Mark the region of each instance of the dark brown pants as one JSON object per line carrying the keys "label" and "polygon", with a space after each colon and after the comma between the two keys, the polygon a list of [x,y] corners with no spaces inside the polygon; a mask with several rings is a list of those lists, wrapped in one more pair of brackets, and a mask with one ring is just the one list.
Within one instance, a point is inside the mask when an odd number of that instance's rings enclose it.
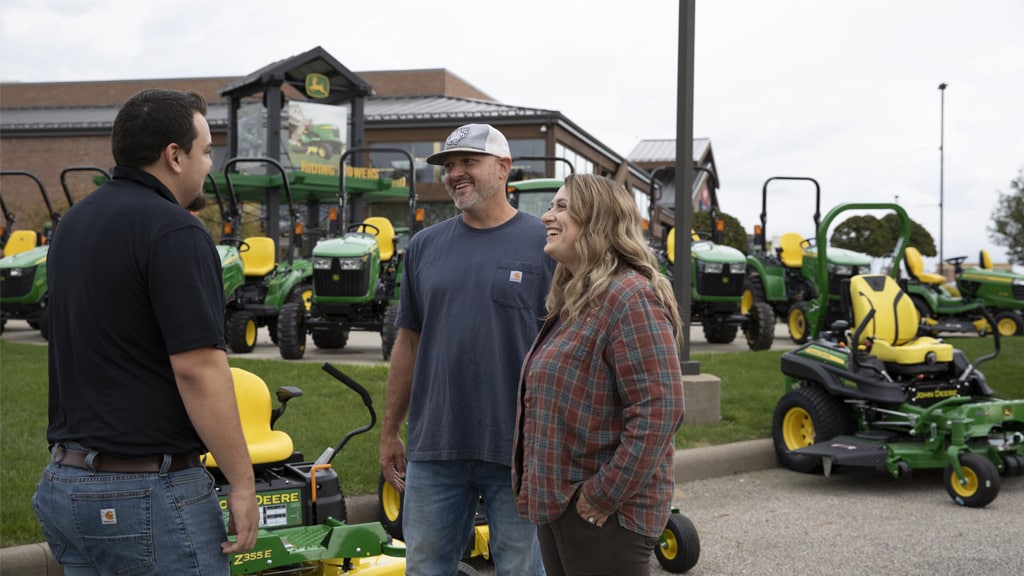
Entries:
{"label": "dark brown pants", "polygon": [[657,543],[657,538],[643,536],[619,526],[617,513],[610,516],[602,527],[590,525],[576,513],[574,505],[570,504],[568,510],[560,517],[551,523],[538,526],[538,536],[543,560],[547,576],[649,576],[653,548]]}

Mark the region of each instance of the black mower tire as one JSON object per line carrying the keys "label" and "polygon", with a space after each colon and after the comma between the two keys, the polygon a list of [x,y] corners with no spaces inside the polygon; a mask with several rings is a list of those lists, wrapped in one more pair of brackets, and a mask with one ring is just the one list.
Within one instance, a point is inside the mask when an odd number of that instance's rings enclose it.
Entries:
{"label": "black mower tire", "polygon": [[700,550],[700,542],[698,533],[692,521],[687,517],[678,513],[672,513],[665,529],[660,537],[654,550],[655,556],[662,567],[667,571],[673,573],[685,573],[695,566],[699,560]]}
{"label": "black mower tire", "polygon": [[257,321],[255,314],[242,310],[229,311],[225,324],[227,344],[233,353],[250,353],[254,348],[256,343],[258,330]]}
{"label": "black mower tire", "polygon": [[713,344],[727,344],[734,341],[739,330],[739,326],[735,324],[728,324],[713,318],[707,318],[702,323],[702,327],[704,336],[707,342]]}
{"label": "black mower tire", "polygon": [[755,302],[750,311],[750,318],[744,333],[746,337],[749,349],[754,351],[771,349],[773,343],[776,319],[773,311],[770,305],[765,302]]}
{"label": "black mower tire", "polygon": [[398,328],[395,324],[397,317],[398,304],[389,304],[385,310],[383,318],[381,330],[382,350],[383,359],[386,361],[390,360],[391,353],[397,338]]}
{"label": "black mower tire", "polygon": [[1015,336],[1024,333],[1024,317],[1012,310],[1000,310],[994,316],[994,321],[995,325],[993,329],[998,332],[1001,337]]}
{"label": "black mower tire", "polygon": [[468,564],[464,562],[460,562],[458,566],[458,576],[480,576],[479,572],[475,568]]}
{"label": "black mower tire", "polygon": [[997,467],[987,458],[981,455],[973,453],[960,453],[959,458],[960,464],[965,476],[965,483],[961,485],[955,473],[951,463],[946,465],[944,473],[945,485],[947,492],[956,504],[967,507],[980,508],[989,504],[997,497],[1001,486],[1000,478]]}
{"label": "black mower tire", "polygon": [[[309,310],[312,291],[311,285],[307,284],[303,284],[293,288],[286,298],[284,303],[294,302],[301,303],[307,311]],[[269,318],[266,323],[271,340],[274,344],[278,344],[277,325],[277,318]]]}
{"label": "black mower tire", "polygon": [[304,354],[306,343],[305,317],[306,312],[302,303],[290,302],[283,305],[278,315],[278,346],[282,359],[301,359]]}
{"label": "black mower tire", "polygon": [[820,458],[803,455],[793,454],[795,450],[817,443],[826,441],[840,435],[849,434],[855,432],[855,424],[849,407],[820,387],[803,385],[785,394],[776,405],[772,421],[772,436],[774,448],[779,462],[783,467],[796,472],[807,473],[817,472],[822,466]]}
{"label": "black mower tire", "polygon": [[400,492],[387,482],[382,472],[379,477],[378,498],[380,522],[386,531],[393,539],[404,540],[404,533],[402,528],[404,497],[404,493]]}
{"label": "black mower tire", "polygon": [[796,345],[801,345],[807,342],[810,330],[808,325],[807,314],[807,302],[801,300],[793,303],[790,308],[787,314],[787,325],[791,339]]}

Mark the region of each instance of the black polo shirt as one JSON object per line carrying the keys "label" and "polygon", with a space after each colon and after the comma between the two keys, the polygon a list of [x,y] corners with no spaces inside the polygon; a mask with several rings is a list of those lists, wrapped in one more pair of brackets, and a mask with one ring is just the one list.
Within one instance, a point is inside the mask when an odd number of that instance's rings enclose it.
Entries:
{"label": "black polo shirt", "polygon": [[210,235],[200,221],[180,206],[166,187],[152,175],[136,169],[116,167],[112,179],[71,208],[61,220],[48,251],[47,262],[49,321],[49,442],[75,441],[102,453],[129,456],[184,452],[201,448],[201,442],[185,411],[170,363],[169,355],[209,346],[224,349],[224,301],[219,258]]}

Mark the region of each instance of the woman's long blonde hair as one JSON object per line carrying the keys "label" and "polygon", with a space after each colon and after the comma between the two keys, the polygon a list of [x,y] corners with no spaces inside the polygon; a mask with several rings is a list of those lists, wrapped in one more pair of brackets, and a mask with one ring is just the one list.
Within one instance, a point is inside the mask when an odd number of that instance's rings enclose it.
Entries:
{"label": "woman's long blonde hair", "polygon": [[650,280],[655,294],[665,307],[673,326],[678,346],[682,344],[681,321],[672,285],[660,272],[654,254],[644,239],[639,211],[630,193],[621,185],[607,178],[590,174],[572,174],[565,178],[564,186],[568,200],[567,211],[572,220],[581,227],[575,246],[579,273],[575,274],[562,264],[557,264],[547,300],[548,319],[561,315],[566,321],[582,317],[589,308],[600,305],[603,295],[612,279],[626,268],[632,268]]}

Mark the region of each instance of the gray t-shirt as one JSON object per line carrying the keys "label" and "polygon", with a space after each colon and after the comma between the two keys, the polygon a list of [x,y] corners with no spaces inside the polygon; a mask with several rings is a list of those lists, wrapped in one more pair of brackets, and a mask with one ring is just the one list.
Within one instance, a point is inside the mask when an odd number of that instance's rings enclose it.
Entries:
{"label": "gray t-shirt", "polygon": [[410,400],[407,457],[413,461],[474,459],[510,466],[516,406],[516,394],[522,362],[540,327],[555,262],[544,253],[545,227],[537,217],[521,212],[499,227],[481,230],[468,227],[459,215],[416,233],[406,251],[397,325],[421,334]]}

